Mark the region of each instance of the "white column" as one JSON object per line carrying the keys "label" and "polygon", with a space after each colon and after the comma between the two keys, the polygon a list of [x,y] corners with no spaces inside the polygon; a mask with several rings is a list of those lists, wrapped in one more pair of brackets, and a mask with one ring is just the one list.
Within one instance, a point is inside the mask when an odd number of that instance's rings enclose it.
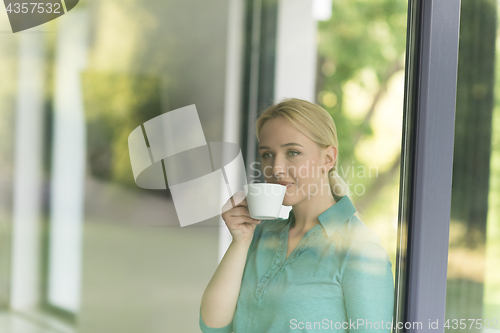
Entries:
{"label": "white column", "polygon": [[317,53],[317,23],[313,13],[313,0],[279,0],[277,27],[275,92],[274,97],[276,102],[287,97],[293,97],[303,99],[311,102],[315,102],[316,61]]}
{"label": "white column", "polygon": [[39,265],[40,251],[41,191],[42,180],[41,176],[42,160],[43,124],[45,84],[44,62],[45,51],[45,35],[41,33],[19,33],[19,55],[18,59],[19,71],[17,86],[16,126],[15,139],[15,154],[13,204],[13,217],[11,291],[11,308],[15,310],[26,310],[35,306],[39,299],[39,288],[40,274]]}
{"label": "white column", "polygon": [[[314,8],[315,1],[310,0],[280,0],[278,9],[277,30],[275,89],[274,100],[278,102],[285,98],[298,98],[311,102],[315,102],[317,51],[317,23]],[[292,206],[283,206],[278,217],[287,218]]]}
{"label": "white column", "polygon": [[51,185],[49,264],[48,293],[48,299],[49,303],[71,312],[78,312],[80,304],[80,285],[81,279],[83,211],[84,197],[85,159],[86,139],[84,109],[81,82],[81,71],[86,68],[87,60],[88,19],[86,10],[74,9],[71,14],[57,19],[59,24],[56,54],[56,60],[54,108],[54,128]]}
{"label": "white column", "polygon": [[[235,143],[241,146],[240,135],[241,96],[240,92],[242,83],[242,68],[244,32],[244,0],[229,0],[228,3],[229,8],[228,13],[228,29],[226,55],[225,99],[223,133],[223,142],[230,142]],[[227,228],[222,218],[220,218],[219,247],[218,261],[220,262],[228,247],[232,239],[232,237]],[[224,192],[220,195],[224,196]]]}

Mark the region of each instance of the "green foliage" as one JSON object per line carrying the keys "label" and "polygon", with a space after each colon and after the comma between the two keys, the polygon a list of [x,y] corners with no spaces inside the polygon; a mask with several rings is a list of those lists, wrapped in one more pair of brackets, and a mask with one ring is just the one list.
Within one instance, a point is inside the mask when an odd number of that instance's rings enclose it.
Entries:
{"label": "green foliage", "polygon": [[[384,88],[394,71],[392,69],[397,63],[401,68],[405,53],[406,37],[407,1],[399,0],[352,0],[346,1],[334,0],[331,20],[319,23],[319,41],[318,102],[330,112],[336,123],[339,134],[340,153],[347,164],[354,160],[354,147],[359,137],[371,136],[372,130],[370,125],[365,123],[357,124],[344,115],[350,112],[344,108],[344,85],[351,80],[355,80],[362,86],[366,84],[356,76],[362,70],[368,68],[375,72],[378,82],[378,86]],[[326,92],[335,94],[335,103],[329,103],[324,97]]]}
{"label": "green foliage", "polygon": [[131,166],[128,149],[128,135],[139,125],[161,114],[161,102],[159,92],[159,78],[149,76],[113,73],[91,72],[82,73],[82,77],[87,127],[87,149],[90,172],[95,176],[102,179],[111,180],[136,188]]}

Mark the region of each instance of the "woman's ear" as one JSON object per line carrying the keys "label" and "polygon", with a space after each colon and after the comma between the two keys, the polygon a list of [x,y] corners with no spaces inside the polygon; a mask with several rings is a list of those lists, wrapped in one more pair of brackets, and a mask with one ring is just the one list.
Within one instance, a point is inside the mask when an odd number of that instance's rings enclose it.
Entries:
{"label": "woman's ear", "polygon": [[323,156],[324,163],[323,168],[323,172],[329,172],[335,165],[337,158],[338,151],[336,147],[333,145],[329,145],[324,151],[324,158]]}

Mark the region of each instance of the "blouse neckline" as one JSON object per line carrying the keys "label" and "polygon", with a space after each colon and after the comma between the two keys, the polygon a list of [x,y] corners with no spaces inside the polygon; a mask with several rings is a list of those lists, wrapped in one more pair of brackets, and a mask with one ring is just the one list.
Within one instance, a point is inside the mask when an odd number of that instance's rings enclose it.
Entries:
{"label": "blouse neckline", "polygon": [[[349,197],[346,195],[341,197],[339,201],[338,201],[318,216],[318,219],[321,225],[327,234],[328,238],[332,236],[339,227],[353,215],[357,212]],[[289,226],[295,217],[292,209],[289,214],[287,222],[283,229],[289,230]],[[316,225],[307,232],[306,233],[303,238],[304,238],[310,230],[316,229],[320,225]]]}

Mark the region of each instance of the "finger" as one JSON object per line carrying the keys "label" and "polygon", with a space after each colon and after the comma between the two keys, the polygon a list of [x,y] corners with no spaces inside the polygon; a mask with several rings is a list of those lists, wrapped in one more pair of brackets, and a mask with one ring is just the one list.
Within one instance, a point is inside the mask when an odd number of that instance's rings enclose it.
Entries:
{"label": "finger", "polygon": [[233,208],[234,206],[231,200],[231,198],[229,198],[223,206],[222,205],[221,212],[222,214]]}
{"label": "finger", "polygon": [[[242,226],[251,226],[252,230],[255,230],[258,224],[259,226],[260,222],[245,222],[243,223],[237,224],[237,225],[230,228],[230,229],[237,230],[241,229]],[[229,229],[229,226],[228,227]]]}
{"label": "finger", "polygon": [[239,207],[233,209],[230,216],[233,218],[240,218],[242,217],[250,221],[254,222],[258,222],[262,221],[262,219],[258,219],[252,218],[246,207]]}
{"label": "finger", "polygon": [[250,213],[247,207],[240,206],[232,209],[229,213],[230,216],[238,216],[251,217]]}
{"label": "finger", "polygon": [[232,197],[234,204],[235,207],[240,206],[245,206],[247,207],[246,195],[244,191],[237,191]]}
{"label": "finger", "polygon": [[238,193],[243,191],[239,191],[239,192],[237,192],[230,198],[228,200],[223,206],[221,209],[221,212],[224,213],[229,210],[238,207],[248,207],[248,206],[245,195],[240,193]]}
{"label": "finger", "polygon": [[257,224],[261,223],[261,220],[257,220],[247,216],[236,216],[231,219],[229,223],[226,222],[226,224],[234,226],[245,223],[253,224]]}

